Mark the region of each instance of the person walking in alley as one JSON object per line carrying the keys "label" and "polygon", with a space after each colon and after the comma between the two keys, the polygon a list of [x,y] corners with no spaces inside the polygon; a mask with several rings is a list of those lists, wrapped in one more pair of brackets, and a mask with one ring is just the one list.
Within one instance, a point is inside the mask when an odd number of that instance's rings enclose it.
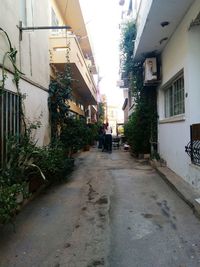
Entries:
{"label": "person walking in alley", "polygon": [[102,151],[106,151],[105,150],[109,152],[110,154],[112,151],[112,128],[110,127],[108,122],[107,121],[105,128],[105,138],[104,147]]}
{"label": "person walking in alley", "polygon": [[99,136],[98,148],[101,149],[103,148],[104,139],[105,131],[105,125],[103,125],[105,124],[101,125],[98,132]]}

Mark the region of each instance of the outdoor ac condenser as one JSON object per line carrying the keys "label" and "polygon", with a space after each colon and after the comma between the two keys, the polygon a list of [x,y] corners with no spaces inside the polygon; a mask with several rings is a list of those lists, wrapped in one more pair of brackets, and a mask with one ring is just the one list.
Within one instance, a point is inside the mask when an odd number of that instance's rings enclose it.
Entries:
{"label": "outdoor ac condenser", "polygon": [[152,83],[157,82],[158,78],[157,71],[157,62],[156,57],[152,57],[150,58],[146,58],[145,62],[144,63],[144,84]]}

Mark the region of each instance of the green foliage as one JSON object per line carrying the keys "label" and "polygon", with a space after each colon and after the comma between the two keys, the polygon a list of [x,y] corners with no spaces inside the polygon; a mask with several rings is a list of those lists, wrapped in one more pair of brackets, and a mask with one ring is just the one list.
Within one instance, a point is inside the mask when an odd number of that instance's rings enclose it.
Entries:
{"label": "green foliage", "polygon": [[41,148],[37,149],[38,153],[37,160],[36,158],[36,163],[44,173],[45,177],[47,177],[48,181],[55,182],[57,182],[66,179],[67,175],[73,170],[74,163],[74,159],[72,158],[68,158],[65,152],[65,150],[61,142],[55,142],[54,143],[48,146]]}
{"label": "green foliage", "polygon": [[3,224],[10,222],[15,213],[18,206],[18,204],[16,200],[17,195],[21,192],[23,195],[24,189],[23,185],[19,184],[14,184],[10,186],[6,185],[2,186],[0,183],[0,223]]}
{"label": "green foliage", "polygon": [[8,184],[11,185],[17,183],[22,183],[28,180],[30,174],[34,172],[39,172],[43,179],[45,178],[42,172],[39,167],[35,163],[35,159],[38,155],[38,151],[36,145],[31,136],[33,129],[37,129],[39,126],[39,124],[30,124],[25,134],[15,135],[17,136],[11,136],[7,138],[7,159],[0,171],[0,175],[2,173]]}
{"label": "green foliage", "polygon": [[7,59],[10,61],[13,67],[14,71],[14,76],[13,80],[15,83],[18,90],[19,84],[20,76],[24,74],[17,68],[16,63],[17,52],[16,48],[12,47],[12,45],[9,37],[7,33],[1,28],[0,27],[0,31],[3,32],[8,42],[9,46],[9,51],[5,52],[4,56],[3,57],[2,75],[2,79],[0,82],[0,91],[2,94],[5,86],[5,82],[7,77],[5,69],[5,63]]}
{"label": "green foliage", "polygon": [[16,202],[16,197],[18,193],[22,192],[24,197],[28,196],[25,190],[27,182],[33,177],[41,176],[45,180],[52,182],[56,182],[65,178],[72,171],[74,160],[68,158],[63,147],[60,143],[54,143],[46,147],[37,147],[32,138],[32,131],[39,126],[31,123],[29,127],[24,135],[9,137],[7,143],[7,160],[4,165],[0,170],[0,223],[5,223],[10,222],[15,212],[18,205]]}
{"label": "green foliage", "polygon": [[125,125],[124,129],[124,133],[127,140],[130,145],[132,150],[135,154],[144,153],[150,153],[151,149],[151,141],[156,142],[157,138],[157,119],[156,96],[156,91],[155,87],[145,87],[143,84],[143,61],[136,62],[132,59],[134,48],[134,42],[136,35],[136,29],[135,22],[132,21],[125,24],[122,30],[121,46],[122,58],[122,70],[129,82],[128,84],[131,91],[132,96],[134,99],[134,111],[129,120]]}
{"label": "green foliage", "polygon": [[133,54],[134,46],[134,42],[136,35],[136,26],[135,21],[130,21],[123,24],[122,23],[121,39],[120,48],[122,55],[122,71],[125,72],[125,76],[128,77],[132,72],[133,67],[134,69]]}
{"label": "green foliage", "polygon": [[[2,69],[2,78],[0,81],[0,95],[4,93],[6,78],[7,80],[6,66],[5,68],[6,59],[7,61],[8,59],[12,66],[14,71],[13,74],[13,80],[16,86],[17,92],[17,93],[20,97],[21,95],[19,88],[19,81],[22,75],[24,75],[18,68],[16,64],[17,56],[18,51],[17,51],[15,47],[13,47],[10,39],[6,31],[4,31],[1,27],[0,29],[0,33],[1,31],[4,35],[7,41],[9,46],[9,50],[5,52],[3,56]],[[20,113],[23,124],[25,130],[26,132],[26,125],[25,118],[23,110],[23,104],[21,100],[20,102]]]}
{"label": "green foliage", "polygon": [[141,94],[140,101],[136,104],[135,109],[129,120],[125,125],[124,130],[125,135],[129,144],[130,144],[132,150],[135,154],[146,153],[150,153],[151,149],[150,144],[151,141],[156,140],[157,136],[157,131],[156,133],[157,125],[157,117],[155,95],[155,88],[146,88]]}
{"label": "green foliage", "polygon": [[66,154],[70,157],[71,157],[73,153],[83,148],[83,147],[92,143],[95,137],[94,138],[95,135],[89,125],[86,124],[85,120],[81,119],[79,119],[67,118],[67,119],[63,128],[62,129],[60,137],[61,141],[63,144],[66,150]]}
{"label": "green foliage", "polygon": [[60,71],[55,72],[55,76],[51,81],[49,87],[49,97],[48,102],[50,113],[52,130],[52,134],[53,138],[55,138],[59,136],[59,129],[62,128],[65,123],[66,119],[68,118],[69,106],[68,101],[71,97],[71,93],[72,89],[71,88],[72,82],[71,71],[69,63],[69,54],[70,50],[69,43],[67,47],[66,58],[66,63],[63,72],[58,72]]}
{"label": "green foliage", "polygon": [[98,122],[102,124],[103,124],[103,123],[105,120],[105,110],[104,103],[103,102],[99,102],[98,105]]}
{"label": "green foliage", "polygon": [[87,126],[89,129],[89,138],[88,143],[91,145],[95,144],[94,143],[94,141],[97,141],[99,137],[98,135],[99,129],[99,124],[88,124]]}
{"label": "green foliage", "polygon": [[0,177],[0,224],[3,224],[8,223],[12,221],[13,217],[16,213],[17,209],[19,205],[17,201],[17,197],[21,194],[24,199],[28,197],[27,187],[26,183],[22,183],[18,184],[17,183],[10,185],[9,185],[5,183],[5,179],[1,176]]}

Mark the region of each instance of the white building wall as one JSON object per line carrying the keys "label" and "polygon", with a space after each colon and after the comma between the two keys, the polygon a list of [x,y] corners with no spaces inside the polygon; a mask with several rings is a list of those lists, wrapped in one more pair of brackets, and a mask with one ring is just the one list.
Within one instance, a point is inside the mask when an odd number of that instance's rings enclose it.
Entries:
{"label": "white building wall", "polygon": [[136,21],[137,28],[138,30],[135,42],[135,46],[134,53],[136,52],[138,47],[141,36],[144,29],[149,11],[152,4],[153,0],[143,1],[145,0],[138,0],[138,3],[135,11],[137,12]]}
{"label": "white building wall", "polygon": [[[26,94],[26,98],[24,102],[25,106],[25,113],[30,120],[39,119],[38,114],[41,115],[41,120],[42,126],[35,135],[39,145],[46,144],[49,142],[49,124],[48,101],[49,71],[49,57],[48,40],[49,32],[45,30],[35,31],[23,31],[21,42],[19,36],[19,31],[16,25],[19,25],[20,18],[20,6],[21,0],[17,1],[7,0],[0,0],[0,27],[4,29],[8,34],[11,40],[12,46],[18,50],[17,63],[18,68],[25,74],[24,76],[27,81],[20,79],[20,91],[24,94]],[[32,0],[26,0],[27,6],[27,25],[23,26],[48,26],[50,21],[49,16],[49,0],[36,1]],[[3,55],[9,50],[9,47],[4,34],[0,33],[0,64],[2,64]],[[8,72],[8,78],[6,82],[6,89],[12,91],[16,91],[15,85],[12,81],[13,77],[11,73]],[[12,71],[12,66],[6,61],[6,67]],[[0,69],[0,78],[1,76],[1,67]]]}
{"label": "white building wall", "polygon": [[[158,92],[158,109],[159,117],[158,134],[159,152],[162,158],[164,158],[167,162],[168,167],[184,178],[187,181],[196,187],[200,188],[200,168],[191,164],[189,156],[185,152],[185,147],[190,139],[190,124],[195,123],[200,123],[200,111],[199,107],[200,93],[199,87],[200,81],[200,26],[195,27],[188,31],[190,24],[196,17],[200,9],[200,1],[197,0],[191,7],[178,27],[166,46],[161,56],[162,68],[162,84]],[[173,122],[164,118],[164,96],[162,88],[175,75],[182,70],[184,71],[185,91],[185,116],[177,116],[176,120]]]}

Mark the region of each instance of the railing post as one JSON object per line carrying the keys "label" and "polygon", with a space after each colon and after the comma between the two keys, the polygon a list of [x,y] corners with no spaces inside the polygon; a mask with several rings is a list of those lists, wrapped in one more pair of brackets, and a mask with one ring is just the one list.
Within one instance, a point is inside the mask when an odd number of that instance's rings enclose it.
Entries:
{"label": "railing post", "polygon": [[190,125],[190,137],[191,151],[191,161],[193,164],[194,159],[193,152],[193,127],[194,126]]}

